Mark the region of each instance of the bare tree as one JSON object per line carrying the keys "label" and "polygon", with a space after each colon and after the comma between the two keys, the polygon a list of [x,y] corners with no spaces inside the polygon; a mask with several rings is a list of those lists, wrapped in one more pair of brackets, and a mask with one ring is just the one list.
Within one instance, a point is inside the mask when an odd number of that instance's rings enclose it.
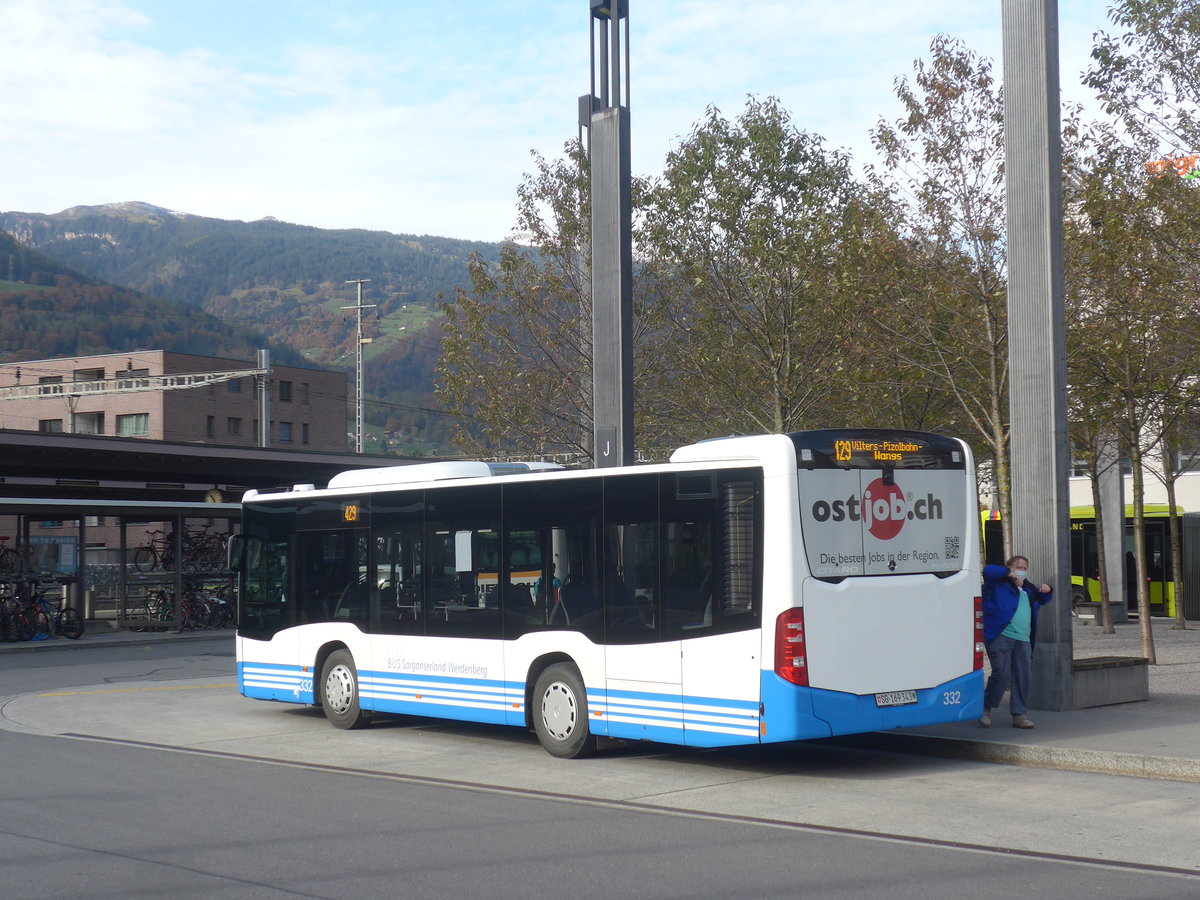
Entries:
{"label": "bare tree", "polygon": [[910,211],[906,236],[913,249],[895,275],[904,292],[891,315],[875,321],[883,344],[903,349],[909,365],[937,381],[961,409],[964,421],[990,461],[1007,547],[1011,548],[1006,285],[1003,114],[1002,95],[993,78],[991,61],[970,51],[962,42],[941,34],[932,41],[930,59],[915,62],[912,80],[899,76],[894,87],[908,114],[894,123],[881,121],[871,135],[886,164],[882,176],[907,203]]}

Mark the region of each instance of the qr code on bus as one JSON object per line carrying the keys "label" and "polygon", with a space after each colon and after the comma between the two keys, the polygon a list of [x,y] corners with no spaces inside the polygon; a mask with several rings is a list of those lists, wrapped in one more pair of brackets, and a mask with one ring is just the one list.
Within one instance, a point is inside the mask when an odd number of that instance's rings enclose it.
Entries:
{"label": "qr code on bus", "polygon": [[960,556],[960,536],[947,536],[945,539],[945,558],[948,560],[957,560]]}

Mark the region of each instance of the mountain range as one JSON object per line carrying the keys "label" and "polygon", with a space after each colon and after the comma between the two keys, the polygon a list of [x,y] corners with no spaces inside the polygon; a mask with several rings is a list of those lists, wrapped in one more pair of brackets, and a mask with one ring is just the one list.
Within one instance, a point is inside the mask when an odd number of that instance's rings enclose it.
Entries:
{"label": "mountain range", "polygon": [[363,279],[364,335],[366,414],[370,431],[405,435],[402,452],[444,451],[450,421],[439,413],[433,390],[434,369],[440,351],[439,302],[469,282],[466,266],[472,253],[491,260],[498,259],[500,244],[362,230],[326,230],[265,219],[252,222],[222,220],[176,212],[145,203],[131,202],[78,207],[51,214],[0,211],[0,362],[149,348],[249,359],[264,345],[278,362],[354,371],[356,320],[357,279]]}

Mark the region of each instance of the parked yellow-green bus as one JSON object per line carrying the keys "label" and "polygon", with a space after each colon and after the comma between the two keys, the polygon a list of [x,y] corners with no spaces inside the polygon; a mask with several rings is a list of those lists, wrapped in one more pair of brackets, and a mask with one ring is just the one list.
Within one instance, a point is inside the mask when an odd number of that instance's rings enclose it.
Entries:
{"label": "parked yellow-green bus", "polygon": [[[1175,616],[1175,602],[1169,531],[1169,506],[1165,504],[1146,504],[1144,510],[1146,525],[1146,565],[1151,616]],[[1094,506],[1071,506],[1070,543],[1071,553],[1072,601],[1076,606],[1101,600]],[[1115,561],[1126,566],[1123,597],[1110,598],[1114,601],[1124,600],[1130,610],[1137,610],[1136,570],[1133,564],[1133,506],[1128,504],[1125,509],[1124,560]],[[985,511],[983,515],[983,529],[985,545],[985,562],[1003,564],[1006,557],[998,511]]]}

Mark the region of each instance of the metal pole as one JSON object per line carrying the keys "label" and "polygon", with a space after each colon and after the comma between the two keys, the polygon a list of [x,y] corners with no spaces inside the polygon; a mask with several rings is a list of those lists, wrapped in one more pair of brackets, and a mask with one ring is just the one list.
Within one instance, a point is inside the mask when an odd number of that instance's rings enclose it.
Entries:
{"label": "metal pole", "polygon": [[362,313],[363,309],[375,308],[375,305],[363,306],[362,301],[362,287],[364,283],[370,283],[370,279],[355,279],[344,282],[357,284],[357,304],[353,307],[342,307],[343,310],[354,309],[356,313],[356,373],[355,377],[356,391],[356,401],[355,452],[360,454],[364,453],[364,415],[363,392],[364,369],[363,352]]}
{"label": "metal pole", "polygon": [[[621,104],[621,19],[628,19],[628,0],[590,0],[593,22],[593,85],[599,75],[600,97],[589,96],[580,108],[587,107],[591,174],[591,272],[593,315],[593,457],[595,467],[623,466],[634,462],[632,318],[632,232],[630,154],[630,110]],[[627,61],[625,79],[628,83],[629,69]],[[599,45],[595,47],[598,28]]]}
{"label": "metal pole", "polygon": [[270,350],[262,349],[257,352],[258,369],[261,371],[256,380],[259,388],[258,398],[259,404],[259,432],[258,439],[260,447],[265,448],[270,446],[270,401],[269,397],[270,387]]}

